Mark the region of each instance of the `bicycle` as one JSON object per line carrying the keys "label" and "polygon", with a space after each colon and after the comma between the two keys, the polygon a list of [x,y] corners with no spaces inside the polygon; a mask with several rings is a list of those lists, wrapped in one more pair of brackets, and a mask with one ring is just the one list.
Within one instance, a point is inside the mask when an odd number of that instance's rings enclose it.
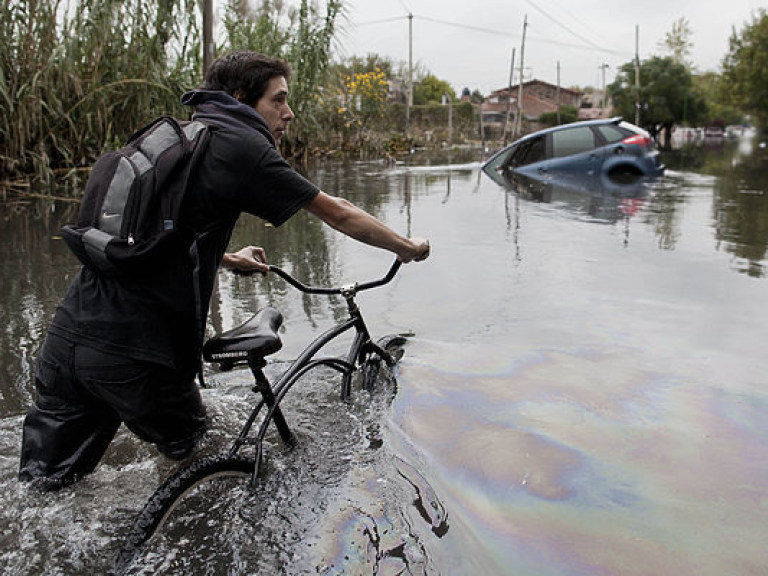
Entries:
{"label": "bicycle", "polygon": [[[266,358],[281,349],[282,343],[278,332],[283,320],[281,313],[273,307],[263,308],[241,325],[209,339],[202,348],[205,362],[217,364],[225,371],[247,363],[254,378],[253,392],[259,394],[259,398],[228,451],[194,460],[182,466],[156,489],[139,514],[119,554],[113,571],[120,574],[130,567],[146,545],[160,530],[168,517],[201,485],[231,477],[240,483],[249,478],[248,487],[255,487],[262,466],[264,441],[269,425],[273,422],[283,443],[291,448],[297,441],[280,407],[281,402],[297,381],[313,369],[324,365],[342,373],[341,399],[347,401],[351,396],[353,375],[361,374],[364,389],[374,389],[383,363],[392,368],[400,360],[408,334],[388,335],[374,342],[355,299],[358,293],[388,284],[398,272],[402,262],[395,260],[386,275],[378,280],[332,288],[307,286],[280,268],[270,265],[269,270],[303,293],[319,295],[341,295],[346,301],[348,317],[315,338],[272,385],[263,370],[267,364]],[[352,342],[345,356],[318,357],[318,353],[330,343],[349,331],[354,331]],[[255,433],[253,427],[263,409],[264,415]],[[241,455],[241,448],[251,447],[253,455]]]}

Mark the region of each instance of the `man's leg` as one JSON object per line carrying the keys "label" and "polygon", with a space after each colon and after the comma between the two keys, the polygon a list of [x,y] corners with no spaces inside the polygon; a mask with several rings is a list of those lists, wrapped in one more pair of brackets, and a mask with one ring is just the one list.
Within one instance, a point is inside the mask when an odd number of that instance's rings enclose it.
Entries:
{"label": "man's leg", "polygon": [[126,426],[141,438],[155,443],[159,451],[169,458],[175,460],[182,460],[191,454],[208,428],[208,421],[199,391],[193,379],[174,381],[174,374],[158,388],[157,399],[150,411],[145,412],[132,419],[124,418]]}
{"label": "man's leg", "polygon": [[[98,374],[91,366],[91,376],[83,382],[89,391],[107,403],[115,410],[127,427],[141,439],[156,444],[160,452],[173,459],[183,459],[192,452],[207,428],[206,412],[201,397],[194,380],[194,373],[186,375],[167,367],[155,364],[132,362],[138,369],[131,381],[116,381],[108,378],[114,367],[105,370],[106,374]],[[119,357],[114,357],[114,362],[119,361]]]}
{"label": "man's leg", "polygon": [[113,438],[120,424],[119,416],[107,406],[98,404],[82,392],[76,382],[73,363],[75,345],[55,335],[49,335],[37,359],[35,373],[37,397],[24,420],[19,475],[20,480],[34,482],[37,487],[48,490],[62,487],[93,471]]}

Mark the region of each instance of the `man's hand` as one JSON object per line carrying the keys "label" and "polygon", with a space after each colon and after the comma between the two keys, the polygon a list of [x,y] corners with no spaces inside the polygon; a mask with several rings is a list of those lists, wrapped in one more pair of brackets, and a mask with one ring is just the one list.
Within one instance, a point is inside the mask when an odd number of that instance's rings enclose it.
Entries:
{"label": "man's hand", "polygon": [[413,261],[417,262],[422,261],[428,258],[430,254],[430,245],[428,239],[418,238],[409,238],[410,246],[406,251],[402,251],[398,254],[398,258],[401,262],[406,263]]}
{"label": "man's hand", "polygon": [[251,246],[247,246],[233,253],[226,253],[222,259],[221,265],[236,272],[250,273],[257,272],[266,274],[269,270],[265,251],[261,247]]}

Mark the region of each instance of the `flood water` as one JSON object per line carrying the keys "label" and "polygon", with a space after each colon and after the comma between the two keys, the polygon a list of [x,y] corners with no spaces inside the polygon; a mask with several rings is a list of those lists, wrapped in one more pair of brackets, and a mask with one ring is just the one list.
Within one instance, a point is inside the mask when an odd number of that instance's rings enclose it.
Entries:
{"label": "flood water", "polygon": [[[290,452],[269,441],[264,478],[256,493],[237,496],[237,513],[224,524],[201,529],[180,542],[158,542],[134,572],[141,574],[515,575],[759,575],[768,567],[768,376],[768,150],[749,138],[667,155],[668,173],[658,181],[619,189],[506,189],[481,173],[477,157],[454,154],[391,166],[376,163],[320,164],[309,174],[325,191],[349,198],[403,233],[430,237],[434,255],[425,263],[405,265],[392,284],[360,296],[359,302],[375,334],[413,331],[395,386],[370,395],[358,390],[349,406],[340,402],[334,374],[313,376],[285,401],[301,442]],[[33,395],[31,365],[56,305],[78,267],[56,233],[75,216],[76,205],[7,196],[0,209],[0,432],[0,568],[8,574],[106,573],[133,516],[173,465],[122,429],[96,473],[57,494],[33,494],[16,482],[21,420]],[[301,214],[277,230],[249,217],[242,220],[232,242],[263,244],[270,259],[314,285],[373,279],[388,269],[390,256],[350,241]],[[344,315],[343,302],[299,295],[279,279],[245,278],[222,272],[212,308],[210,331],[233,327],[262,305],[274,305],[285,314],[284,346],[267,369],[276,375],[310,338]],[[222,450],[249,411],[248,373],[210,371],[203,395],[216,427],[203,450]]]}

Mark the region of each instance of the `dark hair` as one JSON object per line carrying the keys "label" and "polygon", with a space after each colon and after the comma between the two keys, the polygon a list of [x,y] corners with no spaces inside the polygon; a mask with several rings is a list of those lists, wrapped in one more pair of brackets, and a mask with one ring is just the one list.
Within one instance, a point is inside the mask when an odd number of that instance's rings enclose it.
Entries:
{"label": "dark hair", "polygon": [[234,51],[217,58],[211,65],[205,75],[204,81],[201,88],[205,90],[219,90],[224,91],[248,105],[254,106],[263,95],[271,78],[282,76],[288,81],[290,79],[291,69],[287,62],[252,51]]}

